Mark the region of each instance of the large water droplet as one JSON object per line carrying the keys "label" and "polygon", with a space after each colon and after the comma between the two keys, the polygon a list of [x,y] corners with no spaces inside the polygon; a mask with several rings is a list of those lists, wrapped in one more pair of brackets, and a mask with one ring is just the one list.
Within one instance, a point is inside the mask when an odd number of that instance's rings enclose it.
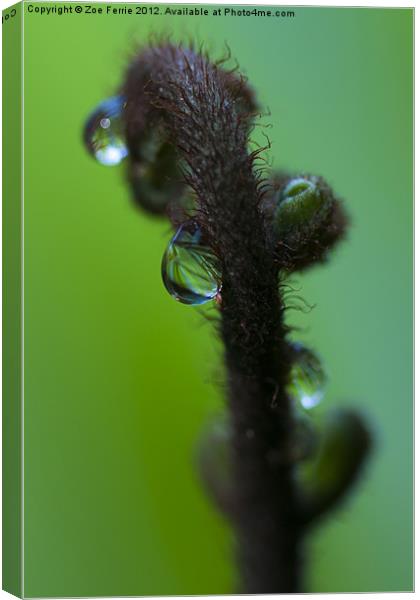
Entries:
{"label": "large water droplet", "polygon": [[207,302],[215,298],[221,289],[220,276],[217,264],[217,260],[210,248],[203,243],[202,231],[196,222],[188,221],[179,228],[169,243],[162,260],[162,276],[164,284],[169,293],[177,300],[183,303],[191,305],[199,305]]}
{"label": "large water droplet", "polygon": [[326,383],[326,376],[320,360],[317,355],[300,344],[293,344],[294,357],[290,373],[287,391],[305,409],[309,409],[313,408],[319,404],[323,397]]}
{"label": "large water droplet", "polygon": [[108,166],[113,166],[118,164],[127,156],[128,152],[124,138],[123,124],[121,116],[125,99],[121,96],[116,96],[103,101],[88,118],[85,126],[84,135],[84,141],[89,152],[102,164]]}

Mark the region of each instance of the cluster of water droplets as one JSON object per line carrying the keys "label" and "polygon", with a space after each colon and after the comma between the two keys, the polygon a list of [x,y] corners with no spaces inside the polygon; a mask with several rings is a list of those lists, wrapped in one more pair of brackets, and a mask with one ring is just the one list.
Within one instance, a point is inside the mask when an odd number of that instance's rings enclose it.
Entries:
{"label": "cluster of water droplets", "polygon": [[[201,305],[219,297],[221,289],[221,277],[217,258],[204,240],[201,228],[195,220],[190,220],[179,227],[167,246],[162,261],[162,280],[169,294],[179,302],[189,305]],[[122,116],[125,100],[123,96],[115,96],[102,101],[88,118],[85,126],[84,137],[88,151],[103,165],[111,166],[119,164],[129,153],[125,141]],[[298,343],[293,343],[293,359],[287,389],[289,396],[295,400],[297,406],[305,413],[317,407],[324,396],[326,376],[319,358],[314,352]],[[314,183],[304,178],[296,178],[289,183],[283,194],[283,200],[278,209],[280,220],[290,225],[297,218],[301,218],[300,212],[309,212],[315,208],[319,208],[320,201]],[[296,200],[300,200],[298,208]]]}
{"label": "cluster of water droplets", "polygon": [[221,279],[216,256],[204,242],[201,228],[193,219],[180,226],[168,244],[162,260],[162,279],[167,290],[174,299],[187,305],[200,305],[215,299],[221,291]]}
{"label": "cluster of water droplets", "polygon": [[107,99],[100,103],[88,118],[85,125],[84,134],[84,138],[85,144],[90,154],[100,163],[107,166],[113,166],[119,164],[128,154],[128,150],[125,142],[124,131],[124,127],[122,116],[125,100],[123,96],[116,96]]}
{"label": "cluster of water droplets", "polygon": [[[190,305],[200,305],[217,298],[221,289],[221,279],[216,257],[209,247],[204,243],[201,229],[195,221],[190,220],[179,227],[167,246],[162,262],[162,279],[167,290],[173,298],[182,303]],[[113,166],[119,164],[128,154],[124,132],[124,125],[122,117],[125,101],[124,96],[115,96],[102,101],[87,119],[84,130],[84,140],[89,153],[100,163],[107,166]]]}

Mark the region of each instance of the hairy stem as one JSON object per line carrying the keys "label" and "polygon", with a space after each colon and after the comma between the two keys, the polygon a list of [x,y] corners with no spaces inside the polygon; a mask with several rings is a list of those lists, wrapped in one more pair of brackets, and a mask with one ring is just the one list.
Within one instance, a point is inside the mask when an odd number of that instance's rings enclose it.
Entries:
{"label": "hairy stem", "polygon": [[176,147],[186,182],[195,192],[197,200],[196,216],[220,262],[222,274],[221,329],[229,387],[228,403],[233,434],[232,461],[235,492],[233,518],[237,541],[237,553],[242,575],[242,591],[247,593],[292,592],[300,590],[300,529],[296,512],[296,495],[291,466],[286,459],[291,427],[291,407],[284,389],[291,364],[283,319],[284,308],[278,285],[279,262],[274,257],[261,208],[261,182],[256,175],[255,163],[256,155],[248,151],[250,119],[246,109],[252,106],[252,93],[236,75],[227,73],[200,54],[166,44],[143,51],[130,67],[123,89],[127,102],[125,113],[127,138],[132,161],[138,161],[141,142],[158,129],[164,138]]}

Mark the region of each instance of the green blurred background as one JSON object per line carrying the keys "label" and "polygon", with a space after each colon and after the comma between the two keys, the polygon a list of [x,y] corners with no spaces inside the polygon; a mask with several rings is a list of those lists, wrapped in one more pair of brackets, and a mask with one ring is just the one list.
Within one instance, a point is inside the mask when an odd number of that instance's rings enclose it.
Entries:
{"label": "green blurred background", "polygon": [[169,236],[169,225],[134,211],[130,202],[122,167],[108,168],[95,163],[82,146],[81,133],[85,117],[100,100],[114,93],[136,44],[146,42],[151,32],[172,32],[175,39],[195,38],[219,58],[227,42],[270,116],[273,166],[323,175],[346,201],[352,218],[351,233],[329,264],[298,279],[304,298],[317,307],[309,314],[290,311],[287,321],[303,328],[300,339],[318,348],[331,379],[323,409],[351,404],[363,408],[376,431],[376,453],[354,498],[308,539],[307,591],[396,591],[412,589],[412,10],[295,8],[295,19],[212,17],[93,16],[89,15],[25,16],[25,596],[74,596],[229,593],[234,589],[235,573],[231,557],[232,536],[227,525],[212,507],[199,486],[193,463],[196,441],[204,421],[222,408],[220,347],[212,330],[192,308],[175,303],[160,283],[160,260]]}

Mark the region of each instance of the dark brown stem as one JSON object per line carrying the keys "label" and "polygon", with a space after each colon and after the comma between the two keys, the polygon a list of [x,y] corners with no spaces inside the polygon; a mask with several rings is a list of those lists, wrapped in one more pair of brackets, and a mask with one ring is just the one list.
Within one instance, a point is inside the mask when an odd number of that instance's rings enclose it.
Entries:
{"label": "dark brown stem", "polygon": [[291,410],[284,389],[290,365],[290,360],[283,318],[283,306],[278,287],[279,262],[275,260],[261,209],[260,181],[256,178],[254,164],[257,155],[248,152],[249,113],[253,103],[251,90],[236,75],[227,73],[209,62],[205,56],[169,44],[145,51],[131,64],[123,90],[127,103],[125,114],[127,134],[132,160],[140,160],[138,153],[141,142],[156,127],[174,144],[184,165],[185,180],[197,195],[197,217],[220,261],[222,274],[221,334],[224,342],[229,385],[229,406],[233,437],[232,459],[235,495],[234,523],[238,545],[237,552],[242,574],[242,591],[249,593],[292,592],[300,590],[300,536],[291,466],[285,460],[291,427]]}
{"label": "dark brown stem", "polygon": [[[361,418],[354,413],[343,415],[327,428],[323,449],[316,465],[311,486],[302,488],[295,475],[294,422],[290,400],[286,392],[294,350],[287,340],[287,329],[284,323],[284,294],[278,278],[297,269],[301,271],[326,260],[332,247],[344,236],[347,220],[342,204],[321,177],[304,176],[303,184],[310,196],[297,197],[292,211],[284,199],[289,192],[290,175],[274,174],[270,185],[261,179],[262,170],[257,164],[261,150],[249,152],[249,136],[256,107],[254,94],[243,78],[210,62],[206,55],[165,43],[140,52],[130,66],[121,92],[126,100],[123,117],[129,153],[128,177],[135,201],[144,209],[156,214],[166,214],[176,226],[192,215],[183,205],[183,195],[188,188],[195,195],[193,217],[200,226],[206,243],[216,254],[221,271],[220,326],[229,390],[228,394],[231,484],[228,493],[219,488],[215,495],[230,517],[236,531],[237,555],[241,573],[240,591],[248,593],[283,593],[300,591],[302,587],[301,550],[304,531],[341,500],[356,480],[370,447],[370,436]],[[327,485],[322,480],[324,471],[328,472]]]}

